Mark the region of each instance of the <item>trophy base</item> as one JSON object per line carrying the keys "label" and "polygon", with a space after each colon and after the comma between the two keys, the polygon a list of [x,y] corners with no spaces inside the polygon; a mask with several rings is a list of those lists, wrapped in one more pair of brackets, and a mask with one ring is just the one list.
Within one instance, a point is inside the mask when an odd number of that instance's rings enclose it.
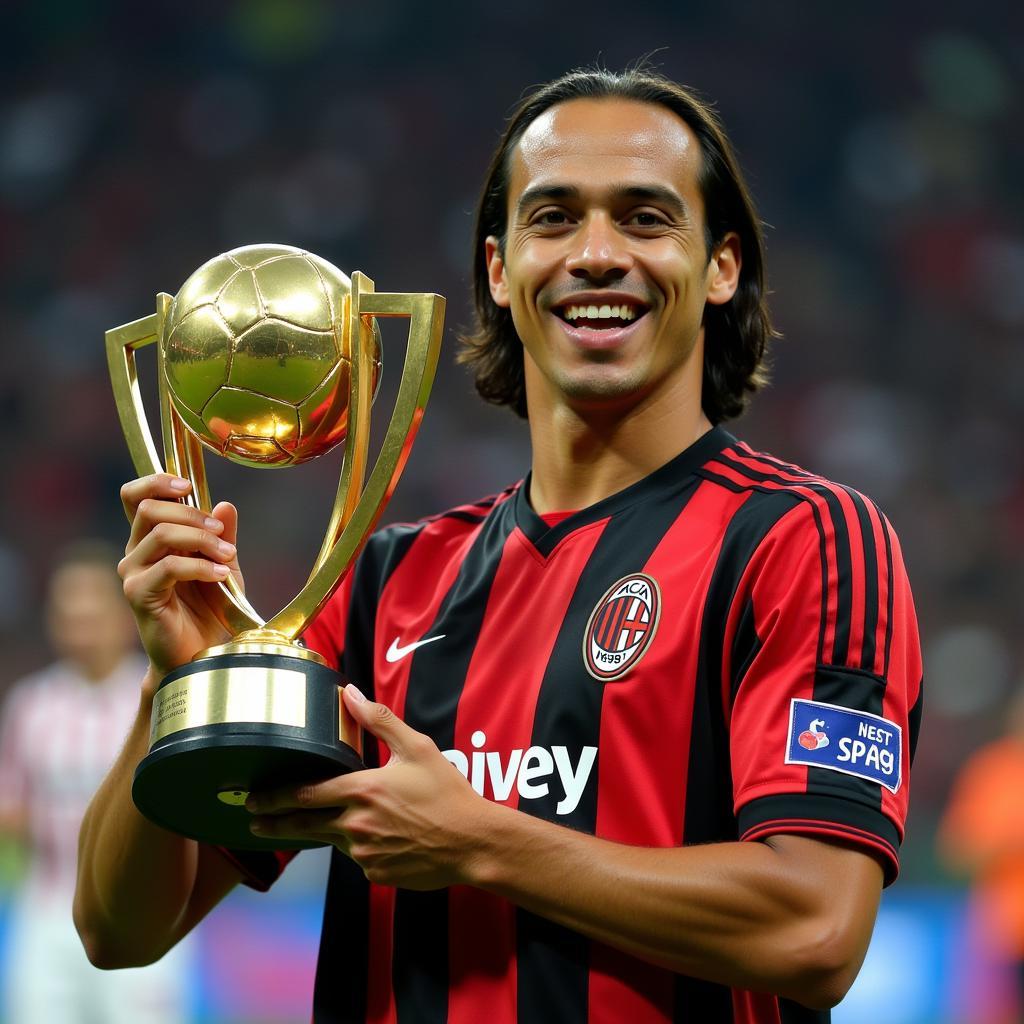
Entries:
{"label": "trophy base", "polygon": [[340,693],[345,680],[339,673],[309,658],[250,652],[230,653],[201,658],[170,673],[161,683],[154,698],[150,751],[136,769],[131,796],[141,813],[159,826],[200,841],[242,850],[299,849],[325,845],[317,842],[257,837],[250,832],[251,814],[243,807],[248,792],[327,778],[363,768],[358,729],[345,710]]}

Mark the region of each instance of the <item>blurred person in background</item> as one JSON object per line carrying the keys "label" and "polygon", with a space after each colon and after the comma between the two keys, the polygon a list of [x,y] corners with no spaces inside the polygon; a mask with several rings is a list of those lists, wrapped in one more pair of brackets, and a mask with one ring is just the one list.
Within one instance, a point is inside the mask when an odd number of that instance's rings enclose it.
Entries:
{"label": "blurred person in background", "polygon": [[[896,536],[873,502],[856,492],[752,450],[723,429],[762,383],[768,322],[760,224],[728,141],[706,104],[655,74],[577,71],[530,94],[511,117],[482,191],[473,257],[478,328],[466,349],[482,396],[527,417],[534,451],[530,476],[499,495],[377,534],[304,638],[352,681],[343,699],[366,733],[367,771],[250,797],[256,835],[313,839],[334,845],[314,1003],[315,1021],[434,1024],[606,1022],[823,1022],[851,984],[866,952],[883,886],[896,876],[921,704],[921,663],[914,609]],[[120,492],[133,527],[120,569],[150,659],[139,717],[84,821],[76,920],[91,958],[112,967],[158,958],[240,881],[266,889],[289,858],[284,854],[217,850],[156,828],[131,805],[130,777],[147,749],[150,704],[162,676],[225,637],[207,604],[208,584],[236,573],[236,508],[224,501],[208,514],[180,503],[190,484],[163,474],[131,481]],[[165,880],[157,902],[141,902],[154,873]]]}
{"label": "blurred person in background", "polygon": [[27,866],[12,912],[2,1002],[3,1022],[10,1024],[177,1024],[186,1020],[185,950],[180,948],[153,967],[117,973],[102,972],[88,962],[72,922],[72,907],[77,865],[78,830],[89,800],[113,761],[138,710],[138,679],[147,662],[138,652],[133,621],[116,575],[116,550],[100,542],[82,541],[67,549],[53,568],[46,598],[46,625],[57,661],[15,684],[6,699],[0,724],[0,830],[25,847]]}
{"label": "blurred person in background", "polygon": [[949,868],[973,880],[969,911],[971,933],[983,947],[983,952],[997,962],[1011,965],[1016,969],[1019,997],[1018,1010],[1024,1017],[1024,689],[1016,695],[1008,711],[1005,735],[974,752],[964,763],[956,779],[939,832],[940,851]]}

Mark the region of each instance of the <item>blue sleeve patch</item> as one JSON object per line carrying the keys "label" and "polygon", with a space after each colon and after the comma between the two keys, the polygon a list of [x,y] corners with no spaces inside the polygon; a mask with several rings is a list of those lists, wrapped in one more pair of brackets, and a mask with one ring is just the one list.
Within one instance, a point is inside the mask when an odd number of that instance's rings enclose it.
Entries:
{"label": "blue sleeve patch", "polygon": [[791,702],[789,730],[785,763],[824,768],[865,779],[883,786],[895,794],[901,785],[902,761],[902,727],[880,716],[815,701],[795,698]]}

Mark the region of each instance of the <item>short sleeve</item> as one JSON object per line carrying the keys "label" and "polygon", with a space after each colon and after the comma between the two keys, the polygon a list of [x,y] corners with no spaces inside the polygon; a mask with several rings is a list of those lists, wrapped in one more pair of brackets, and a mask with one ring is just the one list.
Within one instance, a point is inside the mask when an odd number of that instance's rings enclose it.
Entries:
{"label": "short sleeve", "polygon": [[784,832],[844,841],[875,855],[883,863],[887,884],[896,877],[908,803],[910,765],[920,720],[922,671],[916,615],[898,541],[888,521],[869,498],[837,485],[816,485],[764,536],[745,569],[730,610],[725,653],[730,689],[729,727],[734,803],[741,839],[753,840]]}

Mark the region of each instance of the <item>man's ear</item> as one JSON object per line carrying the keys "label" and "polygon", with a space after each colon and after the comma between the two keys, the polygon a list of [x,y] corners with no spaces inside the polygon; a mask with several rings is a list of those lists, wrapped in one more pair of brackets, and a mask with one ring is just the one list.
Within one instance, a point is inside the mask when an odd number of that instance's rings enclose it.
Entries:
{"label": "man's ear", "polygon": [[722,305],[731,300],[738,286],[742,261],[741,245],[739,235],[731,231],[715,248],[708,266],[708,286],[706,302],[715,305]]}
{"label": "man's ear", "polygon": [[504,266],[504,260],[499,239],[495,236],[488,236],[485,241],[485,259],[487,266],[488,278],[491,295],[493,300],[499,307],[508,308],[510,304]]}

